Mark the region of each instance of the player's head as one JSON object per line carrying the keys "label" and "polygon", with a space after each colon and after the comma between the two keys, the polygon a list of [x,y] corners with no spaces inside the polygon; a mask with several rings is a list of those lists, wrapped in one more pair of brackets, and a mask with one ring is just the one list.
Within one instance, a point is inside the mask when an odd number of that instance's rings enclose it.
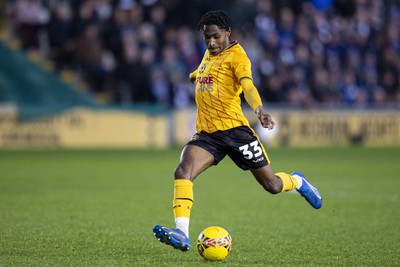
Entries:
{"label": "player's head", "polygon": [[230,32],[231,30],[231,20],[229,16],[225,11],[221,10],[216,10],[218,11],[210,11],[204,14],[201,18],[197,26],[197,30],[204,30],[204,27],[208,25],[215,25],[219,27],[221,29],[225,29],[225,30]]}
{"label": "player's head", "polygon": [[224,50],[229,44],[229,37],[231,33],[231,19],[225,11],[219,10],[217,11],[210,11],[203,15],[200,20],[198,24],[197,29],[203,33],[204,40],[210,53],[214,55],[218,54]]}

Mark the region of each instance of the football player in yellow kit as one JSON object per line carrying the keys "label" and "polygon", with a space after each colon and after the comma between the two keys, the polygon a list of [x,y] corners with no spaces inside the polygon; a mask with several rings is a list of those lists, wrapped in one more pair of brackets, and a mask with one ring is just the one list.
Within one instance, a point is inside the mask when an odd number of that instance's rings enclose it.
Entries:
{"label": "football player in yellow kit", "polygon": [[267,154],[257,135],[242,112],[240,95],[243,93],[246,101],[254,111],[261,124],[264,128],[273,129],[274,123],[270,115],[264,109],[259,93],[252,80],[251,63],[242,46],[236,41],[230,41],[231,27],[231,20],[225,11],[208,11],[201,19],[198,25],[198,30],[202,32],[207,49],[197,70],[191,73],[189,78],[195,85],[195,97],[197,108],[196,133],[183,149],[180,161],[174,173],[174,191],[173,208],[176,228],[168,228],[157,224],[152,230],[158,240],[179,250],[186,251],[190,248],[189,229],[190,212],[193,204],[193,182],[196,177],[212,165],[216,165],[227,155],[233,160],[238,167],[244,170],[250,170],[255,178],[266,191],[275,194],[285,191],[297,190],[314,208],[319,209],[322,205],[322,199],[317,189],[310,184],[300,172],[287,173],[283,172],[274,173]]}

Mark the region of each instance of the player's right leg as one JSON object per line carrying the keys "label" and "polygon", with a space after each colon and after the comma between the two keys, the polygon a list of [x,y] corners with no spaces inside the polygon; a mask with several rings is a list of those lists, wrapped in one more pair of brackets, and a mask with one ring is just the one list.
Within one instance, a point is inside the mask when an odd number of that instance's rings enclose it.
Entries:
{"label": "player's right leg", "polygon": [[153,229],[153,233],[158,240],[163,243],[185,252],[190,249],[189,226],[190,214],[193,203],[193,181],[197,176],[199,174],[213,164],[214,158],[211,154],[201,147],[192,145],[186,145],[182,152],[180,163],[176,169],[175,172],[173,208],[176,228],[167,228],[157,224]]}
{"label": "player's right leg", "polygon": [[153,229],[153,232],[155,236],[159,241],[163,243],[171,246],[184,252],[188,251],[190,248],[190,240],[180,229],[176,228],[170,228],[164,227],[160,225],[156,225]]}
{"label": "player's right leg", "polygon": [[189,228],[189,224],[190,214],[193,203],[193,182],[189,180],[183,179],[175,179],[174,184],[174,191],[173,208],[176,226],[176,228],[170,228],[164,227],[160,225],[156,225],[153,229],[153,233],[158,240],[163,243],[171,246],[184,252],[190,249]]}

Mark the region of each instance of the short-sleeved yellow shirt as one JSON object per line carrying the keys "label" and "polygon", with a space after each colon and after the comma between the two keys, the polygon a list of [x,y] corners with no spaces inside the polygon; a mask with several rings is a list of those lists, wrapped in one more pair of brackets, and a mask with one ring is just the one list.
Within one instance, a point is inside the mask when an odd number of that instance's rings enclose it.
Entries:
{"label": "short-sleeved yellow shirt", "polygon": [[195,96],[197,109],[196,132],[204,131],[210,133],[220,130],[226,130],[240,126],[249,126],[249,122],[242,112],[240,96],[243,90],[240,84],[240,80],[245,77],[252,79],[251,63],[243,48],[237,41],[233,41],[227,48],[217,55],[211,55],[207,49],[197,70],[191,74],[191,78],[195,78],[196,91]]}

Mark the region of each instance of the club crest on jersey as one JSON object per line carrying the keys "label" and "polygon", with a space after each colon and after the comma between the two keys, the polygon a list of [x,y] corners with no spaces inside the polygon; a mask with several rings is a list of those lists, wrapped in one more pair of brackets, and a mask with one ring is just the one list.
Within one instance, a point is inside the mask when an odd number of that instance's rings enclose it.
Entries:
{"label": "club crest on jersey", "polygon": [[206,64],[202,64],[199,70],[200,75],[202,73],[203,73],[206,67]]}

